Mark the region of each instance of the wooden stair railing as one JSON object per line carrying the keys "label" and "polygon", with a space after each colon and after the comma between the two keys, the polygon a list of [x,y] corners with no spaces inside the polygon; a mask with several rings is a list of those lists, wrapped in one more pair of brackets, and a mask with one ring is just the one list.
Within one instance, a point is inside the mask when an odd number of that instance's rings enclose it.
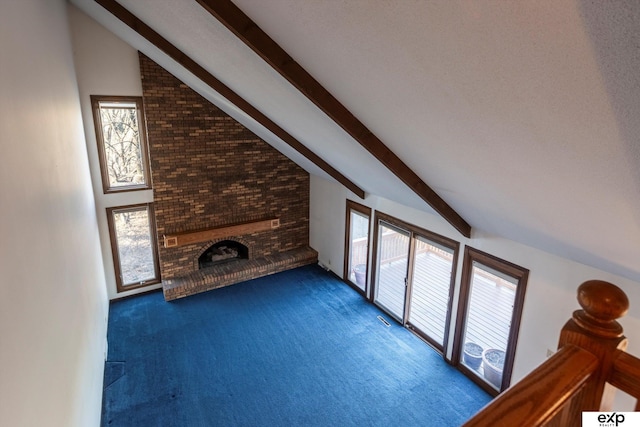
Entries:
{"label": "wooden stair railing", "polygon": [[626,393],[636,399],[636,412],[640,410],[640,359],[630,354],[623,351],[617,351],[613,363],[613,368],[610,376],[609,377],[609,384]]}
{"label": "wooden stair railing", "polygon": [[529,426],[580,426],[582,411],[610,411],[616,388],[636,398],[636,412],[640,409],[640,359],[625,352],[627,344],[621,325],[615,320],[626,314],[629,304],[626,294],[615,285],[602,281],[587,281],[578,288],[578,301],[582,309],[574,312],[572,317],[562,328],[557,352],[551,357],[519,382],[502,393],[466,423],[464,427]]}
{"label": "wooden stair railing", "polygon": [[636,402],[635,411],[640,411],[640,359],[623,351],[618,351],[614,359],[613,368],[609,381],[611,385],[637,399]]}
{"label": "wooden stair railing", "polygon": [[572,345],[566,345],[522,380],[501,394],[473,418],[464,425],[469,427],[484,426],[528,426],[545,425],[555,418],[563,418],[572,416],[564,412],[571,411],[572,403],[575,397],[580,395],[592,374],[597,370],[598,364],[597,358],[587,351]]}

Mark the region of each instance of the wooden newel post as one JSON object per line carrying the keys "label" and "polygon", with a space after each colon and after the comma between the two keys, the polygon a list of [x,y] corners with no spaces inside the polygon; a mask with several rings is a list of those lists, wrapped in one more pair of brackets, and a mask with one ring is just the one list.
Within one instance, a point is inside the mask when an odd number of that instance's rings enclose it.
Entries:
{"label": "wooden newel post", "polygon": [[614,357],[618,350],[625,350],[627,346],[627,340],[623,333],[623,327],[615,320],[625,315],[629,307],[629,302],[625,293],[618,287],[605,281],[591,280],[580,285],[577,292],[577,298],[582,310],[576,310],[561,331],[558,348],[568,344],[573,344],[586,350],[597,356],[600,362],[597,372],[585,388],[582,397],[582,411],[606,411],[610,410],[615,391],[613,387],[606,383],[610,375]]}

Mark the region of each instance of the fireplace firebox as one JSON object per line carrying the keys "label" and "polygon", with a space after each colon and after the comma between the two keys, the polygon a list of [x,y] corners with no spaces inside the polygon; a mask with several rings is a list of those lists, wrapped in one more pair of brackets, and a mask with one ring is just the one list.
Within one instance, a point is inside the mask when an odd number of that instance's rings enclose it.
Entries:
{"label": "fireplace firebox", "polygon": [[204,251],[198,259],[198,265],[200,270],[224,263],[232,262],[241,259],[248,259],[249,252],[247,246],[246,246],[239,242],[231,240],[224,240],[214,244]]}

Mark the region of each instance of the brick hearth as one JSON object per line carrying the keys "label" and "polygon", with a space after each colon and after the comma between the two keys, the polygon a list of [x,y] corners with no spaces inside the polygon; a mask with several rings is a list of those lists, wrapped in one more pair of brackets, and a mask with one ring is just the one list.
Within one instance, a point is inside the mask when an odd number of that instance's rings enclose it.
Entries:
{"label": "brick hearth", "polygon": [[164,298],[168,301],[248,280],[272,274],[296,267],[317,263],[317,252],[309,247],[293,250],[266,257],[257,258],[250,260],[239,260],[200,270],[177,278],[164,280],[163,285]]}
{"label": "brick hearth", "polygon": [[197,261],[202,252],[219,240],[169,247],[159,244],[159,258],[165,298],[169,300],[269,274],[317,261],[317,253],[309,247],[309,174],[297,165],[148,58],[139,54],[154,193],[154,205],[159,243],[165,235],[176,235],[242,223],[279,218],[279,228],[227,237],[242,243],[249,249],[248,259],[200,270]]}

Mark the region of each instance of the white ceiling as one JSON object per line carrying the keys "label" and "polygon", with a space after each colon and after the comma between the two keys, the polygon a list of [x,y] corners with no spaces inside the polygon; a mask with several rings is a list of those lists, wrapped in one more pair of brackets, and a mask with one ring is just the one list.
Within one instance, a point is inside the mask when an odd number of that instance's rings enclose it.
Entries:
{"label": "white ceiling", "polygon": [[[640,1],[600,1],[549,0],[532,2],[388,0],[235,0],[233,1],[477,230],[501,236],[640,282],[640,14]],[[434,211],[193,0],[119,0],[121,4],[366,191],[427,212]],[[77,6],[210,99],[313,174],[327,176],[144,41],[91,0],[71,0]]]}

